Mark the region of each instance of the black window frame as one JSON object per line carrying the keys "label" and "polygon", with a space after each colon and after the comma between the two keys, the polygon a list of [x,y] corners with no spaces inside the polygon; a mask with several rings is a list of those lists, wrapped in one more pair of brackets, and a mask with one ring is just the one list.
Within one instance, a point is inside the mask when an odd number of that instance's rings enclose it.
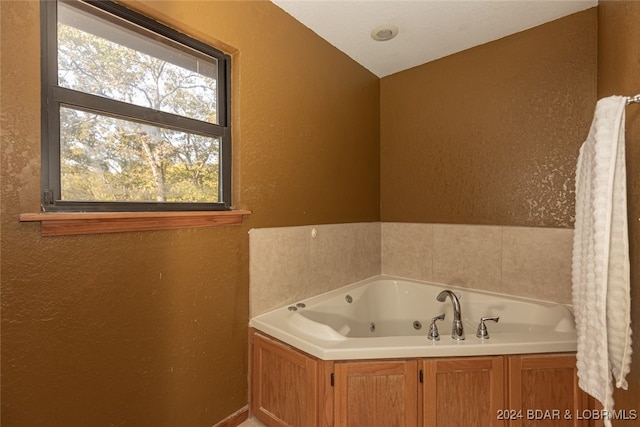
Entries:
{"label": "black window frame", "polygon": [[[62,212],[134,212],[157,211],[211,211],[231,209],[231,88],[231,57],[223,52],[148,17],[109,0],[41,0],[41,75],[42,85],[41,182],[42,196],[41,203],[43,211]],[[90,94],[58,86],[57,51],[57,6],[59,1],[70,3],[79,3],[102,10],[166,38],[217,59],[218,69],[217,111],[219,124],[210,123]],[[108,116],[177,130],[196,133],[220,139],[219,187],[218,202],[156,202],[118,201],[77,201],[61,200],[60,153],[60,107],[67,105],[76,109],[94,112]]]}

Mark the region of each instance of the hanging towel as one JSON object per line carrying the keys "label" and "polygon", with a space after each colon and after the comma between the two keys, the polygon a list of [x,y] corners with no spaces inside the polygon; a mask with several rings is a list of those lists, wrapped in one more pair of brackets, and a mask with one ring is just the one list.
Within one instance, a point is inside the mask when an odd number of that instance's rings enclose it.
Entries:
{"label": "hanging towel", "polygon": [[[617,387],[627,389],[625,378],[630,369],[631,356],[629,245],[627,222],[626,177],[624,137],[626,97],[612,96],[598,101],[593,121],[587,138],[580,150],[576,174],[576,210],[572,265],[572,293],[577,332],[577,362],[579,387],[602,403],[604,410],[613,411],[613,379]],[[605,419],[605,426],[610,427],[612,421]]]}

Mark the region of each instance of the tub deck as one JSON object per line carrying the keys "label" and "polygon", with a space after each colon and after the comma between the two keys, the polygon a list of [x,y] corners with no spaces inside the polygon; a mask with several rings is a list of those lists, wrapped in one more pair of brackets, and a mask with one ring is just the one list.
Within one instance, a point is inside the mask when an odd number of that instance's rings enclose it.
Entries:
{"label": "tub deck", "polygon": [[[288,306],[255,317],[250,320],[250,326],[323,360],[377,359],[547,353],[576,351],[576,330],[570,306],[524,298],[425,282],[412,281],[384,276],[376,276],[315,297],[295,302],[305,304],[291,312]],[[452,304],[438,302],[435,297],[442,289],[449,289],[459,294],[466,337],[464,341],[456,341],[451,336]],[[476,338],[476,330],[481,316],[500,316],[499,323],[487,322],[490,339]],[[446,319],[438,322],[440,341],[428,340],[426,336],[431,318],[443,313]],[[416,321],[420,327],[416,330]]]}

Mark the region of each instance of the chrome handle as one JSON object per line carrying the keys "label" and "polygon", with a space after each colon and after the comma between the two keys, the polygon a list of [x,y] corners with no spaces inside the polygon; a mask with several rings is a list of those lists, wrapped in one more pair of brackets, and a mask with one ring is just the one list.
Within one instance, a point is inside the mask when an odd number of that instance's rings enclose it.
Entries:
{"label": "chrome handle", "polygon": [[499,320],[499,316],[494,316],[496,317],[481,317],[480,322],[480,323],[477,330],[476,337],[483,339],[490,339],[489,334],[487,328],[485,324],[486,321],[493,321],[497,323]]}
{"label": "chrome handle", "polygon": [[439,333],[437,328],[436,321],[445,319],[445,315],[444,313],[440,315],[432,318],[427,337],[430,340],[436,341],[440,340]]}

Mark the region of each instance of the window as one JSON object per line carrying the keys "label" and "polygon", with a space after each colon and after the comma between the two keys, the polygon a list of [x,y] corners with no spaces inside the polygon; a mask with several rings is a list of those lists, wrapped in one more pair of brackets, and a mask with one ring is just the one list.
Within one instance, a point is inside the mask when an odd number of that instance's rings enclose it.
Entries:
{"label": "window", "polygon": [[43,47],[42,74],[43,99],[42,166],[42,203],[44,211],[132,211],[225,210],[231,207],[231,139],[229,109],[230,58],[209,46],[110,1],[44,1],[42,5]]}

